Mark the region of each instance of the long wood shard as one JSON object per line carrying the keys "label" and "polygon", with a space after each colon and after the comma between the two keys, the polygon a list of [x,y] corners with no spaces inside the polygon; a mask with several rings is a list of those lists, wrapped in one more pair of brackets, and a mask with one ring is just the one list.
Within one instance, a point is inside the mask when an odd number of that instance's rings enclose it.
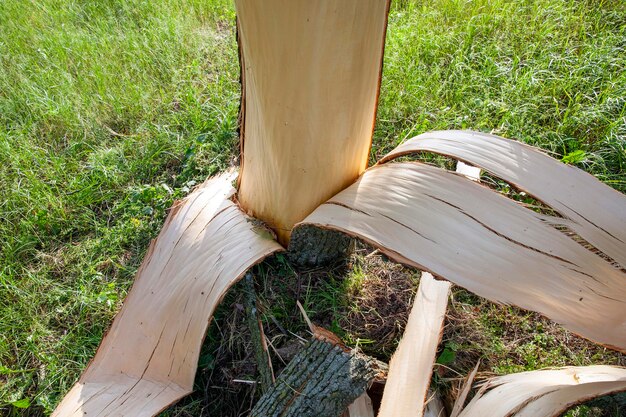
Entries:
{"label": "long wood shard", "polygon": [[550,417],[559,415],[574,405],[600,396],[622,391],[626,391],[626,368],[606,366],[571,367],[553,370],[541,370],[507,375],[489,380],[458,417],[508,416],[523,417]]}
{"label": "long wood shard", "polygon": [[243,78],[244,82],[242,142],[242,170],[240,179],[239,200],[245,209],[275,229],[281,243],[287,245],[292,226],[333,195],[353,182],[366,169],[373,130],[378,95],[389,0],[351,0],[329,1],[293,0],[236,0],[239,28],[240,51],[243,55]]}
{"label": "long wood shard", "polygon": [[226,174],[209,180],[173,208],[159,236],[151,245],[138,272],[133,286],[94,358],[80,379],[55,410],[52,416],[152,416],[191,391],[202,341],[211,316],[228,288],[235,282],[253,265],[281,248],[277,243],[258,232],[234,203],[228,199],[235,193],[231,183],[234,178],[233,174]]}
{"label": "long wood shard", "polygon": [[418,152],[434,152],[465,161],[484,169],[534,196],[554,209],[569,220],[566,224],[589,242],[626,268],[626,197],[580,169],[556,161],[539,150],[519,142],[484,133],[467,131],[436,131],[422,134],[403,143],[383,158],[382,163],[407,154]]}
{"label": "long wood shard", "polygon": [[430,274],[424,271],[421,278],[417,295],[413,305],[405,331],[401,341],[391,360],[388,377],[383,395],[379,417],[421,417],[424,413],[424,408],[426,396],[430,383],[432,369],[443,326],[451,284],[446,281],[438,281]]}
{"label": "long wood shard", "polygon": [[465,381],[461,390],[459,394],[454,403],[453,408],[450,414],[450,417],[458,417],[458,416],[462,410],[468,395],[470,391],[477,373],[480,365],[480,360],[478,362]]}
{"label": "long wood shard", "polygon": [[343,415],[346,417],[375,417],[372,401],[366,391],[352,403],[348,407],[348,411]]}
{"label": "long wood shard", "polygon": [[481,185],[453,173],[419,163],[403,163],[378,166],[367,171],[357,182],[322,205],[301,223],[340,230],[371,243],[396,260],[434,273],[493,301],[515,305],[543,314],[582,336],[621,350],[626,350],[626,274],[603,259],[545,223],[539,215]]}

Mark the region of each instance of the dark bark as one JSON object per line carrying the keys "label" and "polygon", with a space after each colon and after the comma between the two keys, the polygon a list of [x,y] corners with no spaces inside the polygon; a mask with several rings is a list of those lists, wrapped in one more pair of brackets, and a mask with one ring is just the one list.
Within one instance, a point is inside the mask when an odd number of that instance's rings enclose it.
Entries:
{"label": "dark bark", "polygon": [[274,383],[274,376],[271,361],[267,350],[267,346],[261,322],[259,317],[256,293],[254,283],[254,275],[249,271],[245,276],[244,283],[246,290],[246,304],[245,308],[253,346],[258,375],[258,384],[262,393],[266,392],[269,387]]}
{"label": "dark bark", "polygon": [[364,393],[369,383],[373,380],[377,373],[375,360],[354,352],[348,352],[336,345],[315,338],[300,352],[293,359],[278,377],[275,384],[261,398],[251,412],[251,417],[271,417],[275,416],[288,417],[335,417],[341,415],[349,405],[359,396]]}
{"label": "dark bark", "polygon": [[288,255],[291,261],[299,265],[310,266],[319,266],[335,262],[348,255],[353,245],[353,240],[349,237],[339,232],[319,228],[312,226],[306,225],[295,228],[292,232]]}

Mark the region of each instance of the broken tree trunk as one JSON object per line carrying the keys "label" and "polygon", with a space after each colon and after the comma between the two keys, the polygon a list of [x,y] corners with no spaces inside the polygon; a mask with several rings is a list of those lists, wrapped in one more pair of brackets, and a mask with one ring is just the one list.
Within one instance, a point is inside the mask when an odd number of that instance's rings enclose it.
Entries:
{"label": "broken tree trunk", "polygon": [[335,344],[315,338],[302,351],[297,354],[280,375],[270,390],[263,395],[251,412],[251,417],[310,417],[325,416],[332,417],[341,415],[354,400],[363,394],[377,373],[375,363],[372,359],[352,351],[347,351]]}
{"label": "broken tree trunk", "polygon": [[332,2],[317,0],[268,0],[262,1],[236,0],[242,71],[243,96],[241,137],[242,163],[238,197],[242,207],[250,214],[263,221],[275,230],[280,243],[287,247],[292,226],[337,192],[351,184],[366,169],[376,113],[389,0],[345,0]]}

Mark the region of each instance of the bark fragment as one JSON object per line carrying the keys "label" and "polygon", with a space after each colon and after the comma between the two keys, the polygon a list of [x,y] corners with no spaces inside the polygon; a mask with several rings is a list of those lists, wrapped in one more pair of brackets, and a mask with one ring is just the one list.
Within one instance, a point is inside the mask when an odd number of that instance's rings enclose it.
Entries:
{"label": "bark fragment", "polygon": [[332,417],[341,415],[354,400],[364,393],[368,385],[376,375],[375,363],[372,359],[353,351],[347,351],[336,345],[315,338],[301,351],[293,359],[278,377],[271,389],[263,395],[252,411],[251,417],[312,417],[325,416]]}
{"label": "bark fragment", "polygon": [[274,373],[266,342],[262,324],[259,314],[254,280],[254,276],[251,272],[247,272],[244,278],[245,289],[246,291],[245,297],[248,326],[250,330],[258,376],[261,393],[265,392],[274,382]]}

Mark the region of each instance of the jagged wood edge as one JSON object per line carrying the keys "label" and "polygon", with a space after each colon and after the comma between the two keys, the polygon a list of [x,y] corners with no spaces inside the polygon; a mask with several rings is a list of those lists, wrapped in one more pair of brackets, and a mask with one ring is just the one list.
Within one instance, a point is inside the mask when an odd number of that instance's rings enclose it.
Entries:
{"label": "jagged wood edge", "polygon": [[[383,164],[370,169],[355,183],[322,205],[297,226],[307,225],[339,230],[373,245],[397,261],[445,277],[477,294],[497,302],[517,305],[544,314],[575,332],[613,349],[626,351],[626,337],[623,316],[617,313],[626,304],[625,287],[619,284],[626,276],[607,262],[543,222],[541,216],[494,192],[461,176],[419,163]],[[496,297],[492,286],[498,282],[497,275],[490,277],[480,275],[481,270],[504,273],[522,278],[519,271],[499,262],[496,267],[489,264],[500,260],[493,256],[493,261],[478,263],[467,255],[477,250],[471,245],[462,247],[448,235],[442,236],[431,230],[432,236],[424,236],[417,228],[432,227],[429,222],[436,221],[439,228],[457,227],[456,232],[468,233],[464,224],[462,229],[450,224],[441,214],[430,214],[423,208],[403,208],[403,223],[389,216],[393,211],[390,207],[398,202],[388,201],[394,197],[404,203],[414,194],[418,200],[427,194],[420,194],[419,187],[428,187],[428,203],[439,210],[454,207],[470,223],[476,222],[471,232],[480,232],[481,239],[472,244],[477,245],[492,240],[491,250],[501,250],[496,242],[506,250],[520,252],[514,256],[510,251],[510,262],[517,262],[534,272],[525,278],[537,282],[538,264],[533,268],[533,263],[540,261],[548,268],[558,268],[551,273],[561,276],[560,288],[569,291],[572,304],[568,307],[577,317],[543,311],[547,305],[549,311],[559,305],[566,306],[557,296],[548,291],[543,292],[548,301],[520,295],[511,291],[499,292]],[[580,324],[590,321],[589,314],[582,314],[585,308],[578,305],[585,299],[598,303],[597,297],[601,297],[603,306],[607,303],[614,307],[610,311],[597,307],[588,313],[612,319],[617,325],[604,333],[600,327]],[[389,236],[387,230],[373,230],[372,222],[382,222],[382,216],[388,218],[386,229],[402,227],[402,234],[412,234],[414,242],[407,246],[400,245],[397,240],[401,238],[408,244],[407,236]],[[449,251],[449,262],[435,261],[429,253],[438,246],[429,246],[432,238],[441,238],[448,243],[438,251]],[[486,214],[497,208],[502,214],[499,233],[480,221],[492,221]],[[572,287],[563,280],[565,276],[576,277],[577,286],[581,286],[580,299],[574,304]],[[455,258],[473,265],[464,265],[473,276],[470,280],[460,272],[455,264]],[[467,193],[468,199],[456,206],[435,195],[447,192],[449,198],[460,199]],[[387,210],[387,214],[371,216],[362,206],[369,203],[376,214],[379,209]],[[611,284],[611,290],[603,289],[604,294],[595,294],[602,286]],[[559,247],[553,248],[544,241],[549,236],[552,243],[557,242]],[[509,219],[517,223],[515,230],[509,230]],[[529,238],[525,235],[527,226],[534,230]],[[458,195],[453,195],[445,188],[453,186]],[[364,178],[369,178],[374,185],[364,186]],[[520,287],[521,293],[531,291],[531,287]],[[421,253],[412,247],[420,242]],[[370,179],[380,175],[380,184]],[[404,175],[404,170],[411,179],[395,177]],[[552,285],[550,281],[540,283],[545,287]],[[456,254],[448,245],[457,245]],[[558,255],[569,257],[575,256],[574,262]],[[523,243],[530,240],[537,248]],[[497,279],[488,285],[486,279]],[[468,213],[484,217],[481,220]],[[424,219],[417,219],[418,215],[425,215]],[[502,229],[504,223],[508,224],[506,230]],[[465,239],[471,239],[473,235],[466,235]],[[485,200],[494,206],[485,205]],[[544,307],[533,307],[538,303]]]}
{"label": "jagged wood edge", "polygon": [[626,368],[602,365],[570,367],[523,372],[496,377],[483,382],[482,387],[478,393],[463,410],[458,417],[479,417],[490,415],[497,417],[514,415],[518,417],[547,417],[556,416],[570,408],[583,402],[602,396],[626,391]]}
{"label": "jagged wood edge", "polygon": [[[240,279],[248,269],[271,254],[282,250],[280,245],[255,231],[254,226],[230,199],[234,193],[231,183],[236,174],[230,172],[208,180],[183,200],[175,203],[158,237],[151,243],[122,309],[117,315],[92,360],[79,380],[56,408],[52,416],[86,416],[108,414],[122,414],[140,416],[151,416],[163,410],[172,403],[191,392],[200,348],[213,311],[231,285]],[[198,311],[191,315],[184,338],[194,322],[198,336],[186,343],[177,345],[179,332],[185,324],[176,320],[170,325],[177,331],[170,350],[158,350],[161,340],[168,334],[164,332],[171,315],[166,317],[154,348],[149,343],[154,334],[144,328],[144,323],[130,323],[131,329],[125,329],[124,324],[137,319],[136,314],[124,314],[159,290],[167,297],[181,296],[185,303],[181,308],[184,314],[190,300],[204,295],[204,287],[215,302],[209,305],[201,300],[197,304]],[[221,250],[238,252],[232,257],[234,276],[222,279],[220,293],[212,293],[217,280],[223,277],[223,265],[212,264],[206,269],[202,263],[207,254],[201,251],[214,244],[221,256]],[[190,266],[183,261],[177,268],[167,268],[185,234],[193,233],[190,228],[198,218],[203,223],[195,225],[196,237],[190,240],[198,246],[183,247],[178,253],[183,256],[196,255],[193,260],[199,260],[197,276],[184,270]],[[212,243],[216,236],[206,236],[213,220],[224,215],[220,228],[230,224],[223,232],[225,238]],[[185,354],[178,372],[172,375],[174,359],[159,361],[159,355],[172,358],[175,350]],[[201,281],[197,290],[191,290],[197,278],[218,265],[214,281]],[[165,300],[157,298],[138,309],[161,311]],[[151,270],[153,260],[157,266],[166,253],[159,253],[163,246],[171,249],[168,260],[161,269]],[[127,337],[117,341],[117,335],[125,333],[137,338],[137,344],[124,349]],[[160,319],[157,313],[146,317],[146,326]],[[168,373],[159,373],[168,362],[173,362]],[[165,279],[151,278],[151,273],[167,274]],[[170,278],[183,273],[182,281],[178,284]],[[170,229],[177,226],[185,229],[179,235]],[[247,237],[239,242],[233,242],[242,232]],[[205,204],[201,207],[196,207],[194,212],[188,212],[199,201]],[[249,261],[240,255],[250,250]],[[142,365],[146,353],[148,351],[147,363]],[[207,206],[214,213],[208,215]],[[186,290],[191,292],[184,296]]]}

